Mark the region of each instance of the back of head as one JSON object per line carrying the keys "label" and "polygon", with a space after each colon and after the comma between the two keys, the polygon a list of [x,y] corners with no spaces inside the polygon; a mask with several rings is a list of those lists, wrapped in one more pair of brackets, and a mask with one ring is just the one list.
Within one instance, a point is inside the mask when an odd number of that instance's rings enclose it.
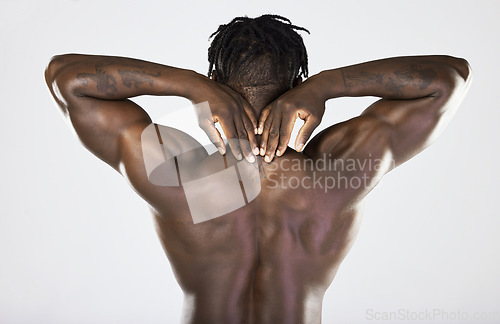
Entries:
{"label": "back of head", "polygon": [[304,28],[293,25],[287,18],[275,15],[264,15],[256,18],[240,17],[235,18],[228,24],[219,26],[218,30],[209,37],[214,38],[208,50],[209,68],[209,76],[215,68],[217,81],[225,84],[239,92],[248,96],[258,95],[272,96],[276,97],[292,87],[296,78],[300,76],[308,77],[307,62],[307,52],[301,36],[297,32],[297,30],[308,31]]}

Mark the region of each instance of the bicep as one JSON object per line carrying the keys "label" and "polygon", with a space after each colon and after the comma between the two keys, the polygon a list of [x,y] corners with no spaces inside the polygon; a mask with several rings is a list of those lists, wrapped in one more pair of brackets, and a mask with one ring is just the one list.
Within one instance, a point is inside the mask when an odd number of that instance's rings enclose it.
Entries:
{"label": "bicep", "polygon": [[79,97],[75,96],[67,100],[66,114],[65,114],[79,139],[88,150],[115,169],[118,170],[121,158],[121,143],[120,138],[124,132],[132,126],[141,123],[147,124],[151,122],[150,118],[146,112],[139,106],[130,100],[102,100],[89,97]]}

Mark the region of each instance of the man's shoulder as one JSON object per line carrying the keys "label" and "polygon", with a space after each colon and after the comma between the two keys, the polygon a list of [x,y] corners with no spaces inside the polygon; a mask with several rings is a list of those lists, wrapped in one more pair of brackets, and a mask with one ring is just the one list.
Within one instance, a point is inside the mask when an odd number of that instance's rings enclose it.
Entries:
{"label": "man's shoulder", "polygon": [[329,154],[333,157],[345,156],[349,156],[356,151],[356,156],[370,155],[373,147],[373,141],[380,141],[383,134],[384,122],[377,118],[369,115],[361,115],[333,125],[323,130],[312,138],[304,150],[304,154],[313,159],[323,159],[325,154]]}

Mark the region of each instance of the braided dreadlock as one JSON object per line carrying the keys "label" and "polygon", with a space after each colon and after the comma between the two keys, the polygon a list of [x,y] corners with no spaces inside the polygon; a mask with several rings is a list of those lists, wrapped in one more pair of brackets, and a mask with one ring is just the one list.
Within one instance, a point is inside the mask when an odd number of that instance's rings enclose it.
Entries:
{"label": "braided dreadlock", "polygon": [[226,84],[231,80],[236,80],[246,86],[279,85],[286,85],[291,88],[295,79],[301,75],[308,77],[307,58],[307,52],[301,36],[295,30],[300,30],[309,33],[307,29],[293,25],[289,19],[276,15],[263,15],[257,18],[239,17],[233,19],[230,23],[220,26],[208,39],[214,38],[208,50],[209,70],[209,76],[215,66],[218,81]]}

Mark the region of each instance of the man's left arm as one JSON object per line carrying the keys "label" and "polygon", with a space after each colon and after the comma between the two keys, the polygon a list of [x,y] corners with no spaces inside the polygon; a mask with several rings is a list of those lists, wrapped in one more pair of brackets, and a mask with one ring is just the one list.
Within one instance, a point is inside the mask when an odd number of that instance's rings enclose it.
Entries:
{"label": "man's left arm", "polygon": [[[296,141],[296,147],[300,150],[321,120],[325,108],[324,104],[327,99],[342,97],[374,96],[382,98],[369,107],[358,117],[348,122],[353,125],[358,121],[367,121],[384,133],[390,146],[395,164],[399,165],[429,145],[447,123],[462,100],[470,83],[471,78],[469,65],[465,60],[447,56],[414,56],[412,57],[398,57],[368,62],[332,70],[324,71],[310,78],[295,88],[287,92],[265,109],[267,114],[259,122],[259,130],[263,132],[263,136],[266,156],[272,159],[276,147],[281,155],[287,144],[296,117],[303,115],[306,122],[300,131]],[[328,146],[329,142],[323,133],[322,146]],[[324,147],[323,151],[330,151]]]}

